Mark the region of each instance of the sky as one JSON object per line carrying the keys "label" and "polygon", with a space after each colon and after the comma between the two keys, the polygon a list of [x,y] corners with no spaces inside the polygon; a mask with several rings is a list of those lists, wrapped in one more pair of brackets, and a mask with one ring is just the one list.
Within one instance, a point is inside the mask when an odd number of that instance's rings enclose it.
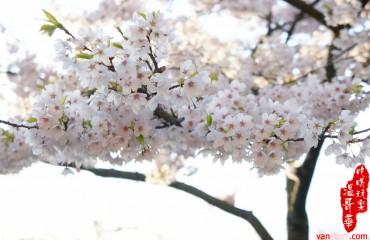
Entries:
{"label": "sky", "polygon": [[[38,163],[16,175],[0,175],[0,240],[17,239],[161,239],[211,239],[215,240],[228,239],[259,239],[247,222],[224,212],[186,193],[171,188],[126,180],[121,180],[97,177],[89,173],[82,172],[65,177],[61,175],[62,168]],[[252,210],[276,239],[286,239],[286,205],[285,176],[283,171],[277,176],[258,178],[249,164],[237,165],[228,163],[222,166],[207,159],[199,159],[192,160],[199,168],[198,172],[190,178],[181,176],[180,180],[195,186],[216,197],[223,197],[229,194],[235,194],[235,205],[246,210]],[[339,203],[339,190],[352,178],[353,170],[336,165],[334,158],[321,155],[318,163],[307,201],[307,207],[310,223],[310,234],[313,239],[316,233],[345,233],[341,220],[341,207]],[[37,33],[43,18],[41,8],[47,9],[47,1],[36,0],[32,1],[13,0],[7,2],[6,7],[0,7],[0,23],[9,27],[14,36],[20,37],[27,42],[28,46],[42,45],[45,50],[40,52],[41,58],[48,56],[52,40]],[[354,233],[369,233],[370,212],[358,215],[358,225]],[[87,4],[93,4],[91,0],[77,1],[65,0],[64,5],[73,7],[75,11],[83,10]],[[220,19],[214,15],[204,21],[206,26],[220,26]],[[369,111],[361,116],[360,125],[365,126],[370,115]],[[126,170],[143,169],[143,166],[129,166],[121,168]],[[1,114],[5,111],[5,103],[0,100]],[[224,28],[229,37],[234,30]],[[0,84],[3,95],[5,88]],[[217,31],[222,31],[222,27],[217,27]]]}

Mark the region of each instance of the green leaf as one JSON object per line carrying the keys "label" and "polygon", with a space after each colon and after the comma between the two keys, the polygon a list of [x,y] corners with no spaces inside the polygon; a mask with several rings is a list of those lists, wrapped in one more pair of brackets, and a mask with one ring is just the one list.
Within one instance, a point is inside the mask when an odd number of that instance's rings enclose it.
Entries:
{"label": "green leaf", "polygon": [[126,39],[126,38],[123,33],[121,29],[118,25],[116,25],[114,26],[123,38]]}
{"label": "green leaf", "polygon": [[278,122],[275,126],[274,124],[274,128],[279,128],[287,121],[283,119],[278,120]]}
{"label": "green leaf", "polygon": [[31,117],[30,118],[26,120],[29,124],[30,123],[36,122],[39,120],[37,118]]}
{"label": "green leaf", "polygon": [[88,97],[91,97],[94,93],[95,95],[95,93],[97,90],[97,88],[93,88],[95,89],[91,89],[87,91]]}
{"label": "green leaf", "polygon": [[61,104],[64,104],[66,100],[67,96],[67,95],[63,97],[60,101]]}
{"label": "green leaf", "polygon": [[195,72],[189,76],[189,80],[190,79],[194,77],[199,73],[197,71]]}
{"label": "green leaf", "polygon": [[183,85],[185,81],[185,79],[184,78],[180,78],[178,81],[180,85]]}
{"label": "green leaf", "polygon": [[360,94],[362,90],[363,86],[364,85],[355,85],[351,86],[348,90],[350,92],[356,94]]}
{"label": "green leaf", "polygon": [[50,37],[52,36],[56,28],[56,26],[48,24],[45,24],[41,26],[40,31],[43,32],[47,33]]}
{"label": "green leaf", "polygon": [[146,20],[147,20],[147,18],[145,13],[138,12],[138,14]]}
{"label": "green leaf", "polygon": [[109,82],[111,88],[117,88],[118,87],[118,83],[114,82]]}
{"label": "green leaf", "polygon": [[130,127],[130,129],[134,130],[135,124],[134,120],[133,122],[132,120],[129,127]]}
{"label": "green leaf", "polygon": [[93,58],[94,56],[93,54],[89,54],[81,52],[77,54],[76,53],[75,58],[88,59],[89,59],[89,60]]}
{"label": "green leaf", "polygon": [[58,29],[65,30],[64,26],[60,23],[56,24],[58,25],[55,25]]}
{"label": "green leaf", "polygon": [[61,126],[65,126],[66,122],[67,124],[69,120],[68,116],[64,115],[62,115],[58,120],[58,121]]}
{"label": "green leaf", "polygon": [[50,22],[54,25],[58,25],[59,23],[55,17],[50,13],[43,9],[43,11],[46,17],[49,21]]}
{"label": "green leaf", "polygon": [[59,125],[63,126],[63,116],[58,119]]}
{"label": "green leaf", "polygon": [[87,120],[83,120],[82,125],[85,126],[89,126],[87,127],[92,128],[92,125],[90,120],[85,121]]}
{"label": "green leaf", "polygon": [[212,124],[212,117],[209,113],[206,117],[206,123],[207,127],[210,127]]}
{"label": "green leaf", "polygon": [[282,141],[281,146],[284,152],[287,153],[288,153],[288,150],[286,146],[286,141]]}
{"label": "green leaf", "polygon": [[211,73],[209,76],[211,80],[211,81],[215,81],[218,80],[218,74],[216,73]]}
{"label": "green leaf", "polygon": [[334,121],[332,121],[328,123],[328,127],[329,129],[335,127],[336,123],[336,121],[332,120]]}
{"label": "green leaf", "polygon": [[144,137],[141,133],[140,135],[136,137],[137,141],[140,145],[144,145]]}
{"label": "green leaf", "polygon": [[112,43],[112,47],[113,45],[115,47],[123,50],[123,49],[122,45],[121,45],[117,43]]}
{"label": "green leaf", "polygon": [[12,142],[14,142],[15,135],[8,132],[9,131],[3,130],[2,135],[6,138],[0,138],[0,140],[4,140],[5,144],[7,145]]}
{"label": "green leaf", "polygon": [[349,132],[350,135],[354,135],[355,131],[355,127],[352,127]]}

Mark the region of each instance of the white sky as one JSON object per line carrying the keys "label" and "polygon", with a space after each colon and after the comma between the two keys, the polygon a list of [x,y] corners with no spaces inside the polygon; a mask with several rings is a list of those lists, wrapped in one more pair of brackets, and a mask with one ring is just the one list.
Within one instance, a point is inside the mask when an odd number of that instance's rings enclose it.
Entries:
{"label": "white sky", "polygon": [[[258,239],[249,224],[243,220],[221,211],[198,199],[180,191],[164,187],[130,181],[96,177],[88,173],[81,173],[66,177],[59,175],[62,169],[39,163],[15,176],[0,176],[0,239],[131,239],[210,239],[214,240],[229,239]],[[227,165],[211,164],[206,160],[197,160],[200,168],[199,172],[190,179],[181,179],[213,195],[220,196],[236,192],[236,206],[253,211],[276,239],[286,239],[286,198],[284,173],[271,177],[257,178],[255,173],[249,171],[250,165]],[[314,177],[307,203],[312,239],[316,233],[345,233],[341,220],[342,210],[340,204],[339,191],[353,175],[353,170],[336,165],[332,157],[321,156]],[[10,27],[16,36],[21,33],[29,46],[41,44],[46,48],[47,42],[52,46],[53,40],[37,33],[42,22],[38,19],[43,18],[41,8],[48,9],[45,0],[11,0],[0,8],[0,23]],[[370,217],[369,211],[358,216],[358,225],[354,233],[369,233]],[[65,0],[64,3],[76,9],[84,9],[85,4],[91,4],[91,0],[77,1]],[[207,26],[215,25],[220,26],[220,20],[214,17],[206,21]],[[370,117],[368,113],[362,117],[364,123]],[[234,31],[224,28],[229,36]],[[2,75],[0,81],[4,81]]]}

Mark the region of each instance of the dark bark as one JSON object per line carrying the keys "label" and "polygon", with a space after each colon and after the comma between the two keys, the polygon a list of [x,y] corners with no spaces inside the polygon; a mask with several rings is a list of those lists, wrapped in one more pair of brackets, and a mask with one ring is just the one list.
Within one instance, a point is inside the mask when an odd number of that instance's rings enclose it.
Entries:
{"label": "dark bark", "polygon": [[362,7],[363,8],[365,8],[366,4],[370,1],[368,0],[360,0]]}
{"label": "dark bark", "polygon": [[[303,18],[304,20],[305,14],[306,13],[302,11],[297,15],[296,15],[295,19],[292,23],[291,26],[287,32],[287,37],[285,41],[285,43],[289,43],[287,42],[289,41],[291,37],[294,32],[296,26]],[[310,6],[314,7],[320,0],[315,0],[314,2],[309,5]]]}
{"label": "dark bark", "polygon": [[295,173],[294,177],[287,177],[287,184],[288,206],[287,220],[288,234],[288,240],[309,240],[309,227],[307,215],[305,206],[308,192],[314,172],[317,161],[324,141],[324,136],[318,143],[317,148],[311,148],[308,153],[304,161],[303,165],[295,169]]}
{"label": "dark bark", "polygon": [[299,10],[303,13],[306,14],[311,17],[319,23],[325,26],[329,29],[335,34],[339,34],[340,30],[349,27],[348,25],[339,25],[335,27],[328,25],[325,20],[325,15],[311,5],[301,0],[283,0]]}
{"label": "dark bark", "polygon": [[29,126],[28,125],[20,124],[13,123],[8,121],[0,120],[0,123],[8,125],[13,127],[22,128],[30,129],[34,128],[38,129],[39,128],[37,124]]}
{"label": "dark bark", "polygon": [[[259,220],[254,216],[252,211],[248,211],[235,207],[224,201],[216,198],[192,186],[177,181],[170,184],[169,187],[171,187],[188,193],[199,198],[216,207],[229,213],[239,217],[249,222],[263,240],[269,240],[273,238],[271,236]],[[130,172],[118,171],[114,169],[96,169],[84,168],[84,170],[91,172],[98,176],[107,177],[119,178],[140,181],[145,181],[145,175],[135,172]]]}

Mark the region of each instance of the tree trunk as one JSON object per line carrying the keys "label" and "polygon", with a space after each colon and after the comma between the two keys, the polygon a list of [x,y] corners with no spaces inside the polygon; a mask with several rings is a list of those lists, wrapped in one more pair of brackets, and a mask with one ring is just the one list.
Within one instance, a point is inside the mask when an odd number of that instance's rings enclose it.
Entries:
{"label": "tree trunk", "polygon": [[316,148],[311,148],[308,153],[302,166],[295,168],[294,175],[293,177],[287,175],[287,187],[288,205],[287,222],[288,240],[309,240],[309,227],[307,215],[305,207],[306,203],[306,199],[319,154],[323,144],[324,139],[321,140],[320,139]]}

